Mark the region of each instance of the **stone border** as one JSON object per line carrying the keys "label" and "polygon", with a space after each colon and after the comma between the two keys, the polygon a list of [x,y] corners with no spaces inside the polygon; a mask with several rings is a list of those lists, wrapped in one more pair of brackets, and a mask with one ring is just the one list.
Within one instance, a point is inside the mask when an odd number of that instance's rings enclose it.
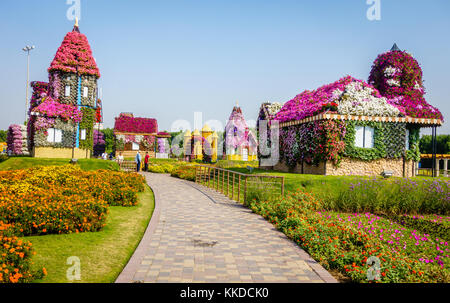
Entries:
{"label": "stone border", "polygon": [[148,183],[147,176],[145,176],[147,185],[152,189],[154,196],[154,203],[155,205],[152,216],[145,232],[137,248],[133,253],[125,267],[116,279],[115,283],[132,283],[134,275],[137,271],[145,255],[151,241],[150,240],[158,224],[161,211],[161,207],[160,203],[161,199],[160,192],[156,189],[152,188]]}

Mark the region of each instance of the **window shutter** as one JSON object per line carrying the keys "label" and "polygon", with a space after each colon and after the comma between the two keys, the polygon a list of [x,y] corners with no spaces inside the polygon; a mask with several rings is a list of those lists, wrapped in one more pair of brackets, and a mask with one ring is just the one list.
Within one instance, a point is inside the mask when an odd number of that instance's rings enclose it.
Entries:
{"label": "window shutter", "polygon": [[54,131],[55,135],[55,139],[54,142],[57,143],[61,143],[62,141],[62,130],[58,129],[55,129]]}
{"label": "window shutter", "polygon": [[370,127],[365,127],[364,143],[364,147],[367,148],[373,148],[374,146],[374,129]]}
{"label": "window shutter", "polygon": [[355,143],[354,143],[356,147],[360,147],[363,148],[364,146],[364,127],[360,126],[355,126]]}
{"label": "window shutter", "polygon": [[68,84],[66,87],[65,85],[65,95],[66,97],[70,96],[70,92],[71,88]]}
{"label": "window shutter", "polygon": [[55,130],[53,128],[49,128],[47,131],[48,133],[47,140],[48,142],[52,142],[53,144],[55,137]]}

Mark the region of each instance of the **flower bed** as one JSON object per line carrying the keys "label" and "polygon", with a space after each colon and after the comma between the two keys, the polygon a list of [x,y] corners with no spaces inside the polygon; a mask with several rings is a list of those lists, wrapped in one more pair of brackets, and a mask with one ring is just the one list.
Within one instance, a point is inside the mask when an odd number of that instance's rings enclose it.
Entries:
{"label": "flower bed", "polygon": [[[359,213],[349,214],[320,211],[322,205],[310,195],[300,190],[278,200],[253,202],[249,205],[253,211],[262,215],[288,236],[295,241],[327,269],[335,269],[355,282],[450,282],[448,247],[448,243],[433,235],[420,233],[413,229],[406,228],[388,219],[368,213],[363,214]],[[370,261],[374,258],[379,262],[379,276]],[[370,275],[375,272],[375,276]]]}
{"label": "flower bed", "polygon": [[171,176],[190,181],[195,181],[195,176],[196,170],[195,165],[192,165],[189,164],[185,165],[181,165],[172,171]]}
{"label": "flower bed", "polygon": [[0,204],[0,220],[14,225],[15,235],[33,235],[57,233],[67,233],[89,231],[98,231],[104,226],[108,205],[132,206],[137,204],[137,193],[143,190],[144,179],[141,175],[101,170],[86,172],[76,167],[68,165],[66,166],[52,166],[4,172],[0,172],[0,191],[4,194]]}
{"label": "flower bed", "polygon": [[18,237],[12,235],[11,229],[13,228],[13,224],[6,224],[0,220],[0,283],[18,283],[29,282],[35,279],[42,278],[46,273],[45,267],[36,272],[31,270],[31,265],[32,263],[31,258],[35,252],[32,247],[32,242],[20,240]]}

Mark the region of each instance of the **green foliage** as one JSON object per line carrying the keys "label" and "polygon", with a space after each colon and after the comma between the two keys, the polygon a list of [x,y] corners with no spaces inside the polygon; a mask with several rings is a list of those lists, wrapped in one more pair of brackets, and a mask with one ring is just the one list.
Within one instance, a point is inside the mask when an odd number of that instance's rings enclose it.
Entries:
{"label": "green foliage", "polygon": [[[406,130],[407,125],[404,123],[392,123],[369,121],[347,121],[347,132],[345,138],[345,156],[368,161],[376,160],[382,158],[400,158],[404,156],[408,160],[420,161],[420,153],[418,147],[418,141],[420,129],[416,127],[409,128],[409,139],[410,149],[406,149]],[[367,126],[374,129],[374,148],[361,148],[355,146],[355,142],[356,126]]]}
{"label": "green foliage", "polygon": [[444,217],[437,215],[416,216],[410,215],[403,215],[391,215],[388,217],[402,225],[415,229],[419,230],[425,234],[430,234],[437,237],[450,241],[450,217]]}
{"label": "green foliage", "polygon": [[450,206],[447,195],[450,190],[450,185],[448,181],[442,180],[397,178],[393,179],[374,178],[370,179],[364,178],[360,178],[342,187],[338,196],[333,205],[329,205],[329,209],[350,212],[369,212],[382,215],[421,214],[433,214],[450,215]]}
{"label": "green foliage", "polygon": [[[437,145],[437,154],[450,154],[450,135],[438,135],[437,137],[436,135]],[[432,136],[430,135],[424,135],[420,140],[419,146],[421,154],[431,154],[432,152]]]}
{"label": "green foliage", "polygon": [[195,176],[196,170],[195,165],[185,164],[187,165],[181,165],[172,171],[171,176],[190,181],[195,181]]}
{"label": "green foliage", "polygon": [[8,156],[4,154],[0,154],[0,163],[1,163],[9,159],[9,157]]}
{"label": "green foliage", "polygon": [[[448,269],[448,258],[443,258],[435,247],[443,241],[435,238],[425,240],[421,239],[419,245],[415,244],[417,240],[413,236],[417,233],[412,229],[408,229],[385,218],[369,214],[350,214],[320,211],[321,204],[312,196],[305,192],[290,192],[287,196],[278,199],[252,202],[249,207],[256,213],[260,214],[304,249],[317,261],[327,269],[335,269],[348,278],[353,282],[370,282],[367,275],[371,265],[367,261],[372,256],[378,257],[380,264],[380,282],[388,283],[409,282],[450,282],[450,275]],[[440,262],[430,262],[418,261],[423,260],[440,260]],[[398,242],[390,241],[391,237]]]}
{"label": "green foliage", "polygon": [[[384,142],[384,123],[371,121],[348,121],[346,134],[344,139],[345,143],[345,156],[356,158],[363,160],[368,161],[374,160],[386,157],[386,146]],[[366,126],[374,128],[374,148],[365,148],[355,147],[356,125],[361,126]]]}
{"label": "green foliage", "polygon": [[81,122],[79,124],[79,129],[86,129],[86,139],[84,140],[80,140],[79,143],[80,148],[92,150],[93,148],[93,128],[95,117],[95,110],[90,108],[85,108],[85,107],[81,109],[81,110],[83,114],[83,118]]}
{"label": "green foliage", "polygon": [[[107,128],[100,131],[104,134],[105,145],[105,149],[108,154],[115,151],[115,144],[114,129],[110,128]],[[121,149],[119,148],[116,149],[123,150],[124,144]]]}
{"label": "green foliage", "polygon": [[7,135],[7,131],[3,130],[0,130],[0,142],[6,142]]}
{"label": "green foliage", "polygon": [[420,127],[416,127],[414,128],[409,129],[409,149],[406,150],[406,154],[405,158],[408,160],[412,160],[416,162],[420,161],[420,157],[421,155],[419,146],[420,144]]}

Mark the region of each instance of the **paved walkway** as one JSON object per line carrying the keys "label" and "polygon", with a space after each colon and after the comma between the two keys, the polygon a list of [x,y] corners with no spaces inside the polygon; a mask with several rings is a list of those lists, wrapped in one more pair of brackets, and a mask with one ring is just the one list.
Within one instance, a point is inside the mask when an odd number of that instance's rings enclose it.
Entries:
{"label": "paved walkway", "polygon": [[116,282],[269,282],[337,282],[334,278],[305,252],[260,216],[239,204],[210,189],[191,182],[173,178],[168,175],[145,173],[148,182],[155,194],[155,211],[145,234],[139,246]]}

